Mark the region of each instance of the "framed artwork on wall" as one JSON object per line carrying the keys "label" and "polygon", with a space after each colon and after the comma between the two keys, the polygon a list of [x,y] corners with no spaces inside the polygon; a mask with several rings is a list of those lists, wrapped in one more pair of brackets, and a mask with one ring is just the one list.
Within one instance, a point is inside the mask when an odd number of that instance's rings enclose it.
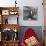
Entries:
{"label": "framed artwork on wall", "polygon": [[38,8],[37,7],[29,6],[23,6],[23,20],[37,20],[38,18]]}
{"label": "framed artwork on wall", "polygon": [[9,15],[9,10],[2,10],[2,15]]}

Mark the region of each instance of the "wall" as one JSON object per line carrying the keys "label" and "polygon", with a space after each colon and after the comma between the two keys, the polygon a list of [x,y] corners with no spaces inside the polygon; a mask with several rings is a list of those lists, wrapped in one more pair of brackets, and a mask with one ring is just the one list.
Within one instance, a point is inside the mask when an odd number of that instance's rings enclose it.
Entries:
{"label": "wall", "polygon": [[7,7],[14,6],[15,3],[13,2],[16,0],[0,0],[0,6],[3,7]]}

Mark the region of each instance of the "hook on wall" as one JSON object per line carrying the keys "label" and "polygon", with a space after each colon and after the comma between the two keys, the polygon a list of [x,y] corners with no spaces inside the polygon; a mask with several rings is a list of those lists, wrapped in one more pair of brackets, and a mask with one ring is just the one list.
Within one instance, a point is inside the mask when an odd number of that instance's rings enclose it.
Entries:
{"label": "hook on wall", "polygon": [[15,1],[15,8],[17,3],[16,0]]}

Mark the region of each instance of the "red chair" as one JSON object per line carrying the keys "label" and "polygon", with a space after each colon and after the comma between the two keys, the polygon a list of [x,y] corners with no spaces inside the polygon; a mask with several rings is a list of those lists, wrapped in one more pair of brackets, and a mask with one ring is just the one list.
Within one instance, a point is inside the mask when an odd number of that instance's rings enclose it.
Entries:
{"label": "red chair", "polygon": [[[28,38],[33,36],[36,37],[37,40],[37,36],[36,33],[32,30],[34,29],[28,28],[24,35],[24,37],[22,39],[21,46],[27,46],[25,42],[25,39],[29,39]],[[41,45],[38,41],[37,44],[34,46],[41,46]]]}

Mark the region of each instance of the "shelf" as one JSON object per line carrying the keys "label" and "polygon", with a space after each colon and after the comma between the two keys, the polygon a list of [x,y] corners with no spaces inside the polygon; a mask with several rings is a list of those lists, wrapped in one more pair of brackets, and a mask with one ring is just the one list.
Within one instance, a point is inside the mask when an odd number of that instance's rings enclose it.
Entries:
{"label": "shelf", "polygon": [[3,15],[18,15],[19,9],[19,7],[0,7],[0,14]]}
{"label": "shelf", "polygon": [[16,41],[9,40],[11,41],[2,41],[5,43],[14,43],[12,42],[16,43],[14,42],[19,42],[19,40],[14,40]]}
{"label": "shelf", "polygon": [[[19,21],[18,21],[18,17],[19,17],[19,7],[0,7],[0,22],[1,24],[0,24],[0,32],[1,32],[0,37],[1,37],[0,41],[1,40],[0,42],[1,43],[0,46],[18,46],[18,42],[20,41],[17,39],[18,38],[18,31],[19,31],[20,27],[19,27]],[[6,36],[5,36],[7,34],[7,36],[8,38],[6,38],[6,40],[2,38],[5,38]],[[4,35],[5,32],[6,30],[6,34]],[[14,39],[16,40],[14,41]],[[10,30],[9,29],[10,29]],[[13,31],[13,32],[12,31]],[[7,33],[8,32],[8,33]],[[9,32],[10,32],[10,33]],[[12,32],[12,33],[11,32]],[[11,33],[11,34],[10,33]],[[3,36],[4,36],[4,37]],[[16,36],[16,37],[15,37]],[[11,38],[11,39],[10,38]],[[9,39],[9,40],[8,39]],[[7,40],[8,40],[8,41]]]}
{"label": "shelf", "polygon": [[1,24],[0,27],[1,25],[1,30],[5,29],[6,28],[12,29],[14,31],[15,28],[18,32],[19,30],[19,24]]}
{"label": "shelf", "polygon": [[[19,11],[19,7],[0,7],[0,12],[1,16],[3,12],[4,16],[5,14],[10,15],[10,13],[12,14],[13,13],[13,15],[17,15]],[[12,12],[12,13],[11,13],[11,12]]]}
{"label": "shelf", "polygon": [[19,8],[20,7],[0,7],[0,10],[8,10],[6,9],[10,10],[8,9],[12,10],[13,9],[17,11]]}
{"label": "shelf", "polygon": [[17,14],[11,14],[9,15],[0,15],[3,16],[20,16]]}
{"label": "shelf", "polygon": [[[18,16],[19,16],[19,7],[0,7],[0,15],[1,17],[0,17],[0,24],[18,24]],[[16,13],[16,12],[18,12]],[[17,17],[16,17],[17,16]],[[9,18],[10,17],[10,18]],[[13,18],[12,18],[13,17]],[[16,19],[15,19],[16,18]]]}

